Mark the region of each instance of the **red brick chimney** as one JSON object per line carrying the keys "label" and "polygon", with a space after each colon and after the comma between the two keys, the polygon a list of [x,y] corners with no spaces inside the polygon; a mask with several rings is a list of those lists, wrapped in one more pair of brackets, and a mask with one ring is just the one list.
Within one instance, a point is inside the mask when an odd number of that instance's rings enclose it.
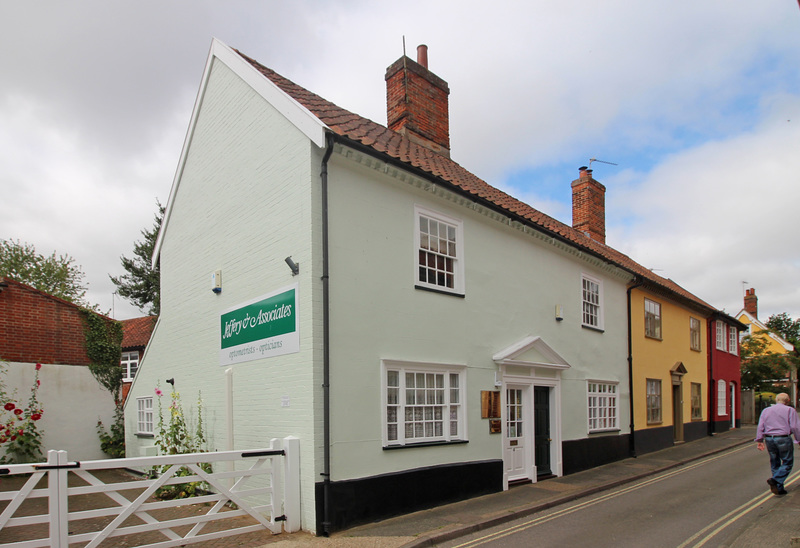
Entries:
{"label": "red brick chimney", "polygon": [[757,313],[758,308],[757,303],[758,300],[755,294],[755,290],[753,288],[745,290],[744,303],[744,310],[757,319],[758,318]]}
{"label": "red brick chimney", "polygon": [[571,182],[572,192],[572,226],[594,240],[605,245],[605,187],[592,177],[592,170],[584,166],[579,168],[579,178]]}
{"label": "red brick chimney", "polygon": [[448,84],[427,69],[427,46],[421,44],[417,49],[417,63],[404,55],[387,69],[385,77],[387,88],[387,124],[389,128],[406,136],[413,141],[445,156],[450,157],[449,125]]}

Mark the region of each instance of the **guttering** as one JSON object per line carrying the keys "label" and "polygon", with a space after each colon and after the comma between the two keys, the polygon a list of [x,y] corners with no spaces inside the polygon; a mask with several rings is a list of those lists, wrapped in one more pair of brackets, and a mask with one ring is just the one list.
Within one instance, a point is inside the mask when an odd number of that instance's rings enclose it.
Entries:
{"label": "guttering", "polygon": [[327,538],[330,534],[330,433],[330,354],[329,265],[328,226],[328,162],[334,148],[334,135],[329,132],[326,136],[327,147],[321,163],[322,233],[322,277],[323,323],[323,466],[323,511],[322,534]]}
{"label": "guttering", "polygon": [[642,286],[643,282],[640,277],[636,276],[632,285],[627,288],[627,304],[628,358],[629,402],[630,428],[629,449],[630,457],[636,458],[635,439],[634,398],[633,367],[632,342],[632,323],[631,296],[632,290]]}

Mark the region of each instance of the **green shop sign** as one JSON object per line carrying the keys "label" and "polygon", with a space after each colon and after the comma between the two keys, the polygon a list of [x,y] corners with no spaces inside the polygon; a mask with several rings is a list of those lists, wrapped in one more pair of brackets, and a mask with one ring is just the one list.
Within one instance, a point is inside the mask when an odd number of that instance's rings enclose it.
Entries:
{"label": "green shop sign", "polygon": [[221,314],[220,319],[220,364],[225,365],[291,353],[299,351],[299,341],[297,307],[297,284],[242,304]]}

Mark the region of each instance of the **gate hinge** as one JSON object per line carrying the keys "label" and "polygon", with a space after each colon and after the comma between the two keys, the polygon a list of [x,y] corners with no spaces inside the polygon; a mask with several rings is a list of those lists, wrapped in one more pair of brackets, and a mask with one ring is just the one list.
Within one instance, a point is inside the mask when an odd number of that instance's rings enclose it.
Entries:
{"label": "gate hinge", "polygon": [[287,519],[288,518],[284,515],[276,517],[274,519],[275,522],[283,521],[286,521]]}

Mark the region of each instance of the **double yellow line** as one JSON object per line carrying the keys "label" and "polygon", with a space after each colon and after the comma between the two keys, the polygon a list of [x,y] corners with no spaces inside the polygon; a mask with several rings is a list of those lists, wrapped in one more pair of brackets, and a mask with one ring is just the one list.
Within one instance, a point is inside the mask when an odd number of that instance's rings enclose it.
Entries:
{"label": "double yellow line", "polygon": [[[678,546],[678,548],[685,548],[691,545],[695,548],[703,547],[710,540],[720,532],[733,523],[748,513],[762,505],[766,501],[774,496],[771,492],[754,498],[713,522]],[[800,471],[790,475],[790,479],[784,485],[791,485],[797,482],[800,477]],[[697,544],[690,544],[704,536]]]}
{"label": "double yellow line", "polygon": [[[743,450],[748,447],[741,447],[736,449],[683,466],[627,487],[596,497],[541,517],[536,518],[500,531],[458,545],[453,548],[471,548],[506,537],[603,502],[637,490],[672,477]],[[720,522],[728,519],[725,525],[722,525],[710,535],[703,542],[710,538],[725,527],[731,521],[737,519],[730,517],[752,503],[754,508],[773,495],[769,494],[757,498],[755,503],[749,502],[716,521],[682,544],[681,547],[685,547],[689,543]],[[795,474],[794,479],[786,483],[789,485],[797,479]]]}

